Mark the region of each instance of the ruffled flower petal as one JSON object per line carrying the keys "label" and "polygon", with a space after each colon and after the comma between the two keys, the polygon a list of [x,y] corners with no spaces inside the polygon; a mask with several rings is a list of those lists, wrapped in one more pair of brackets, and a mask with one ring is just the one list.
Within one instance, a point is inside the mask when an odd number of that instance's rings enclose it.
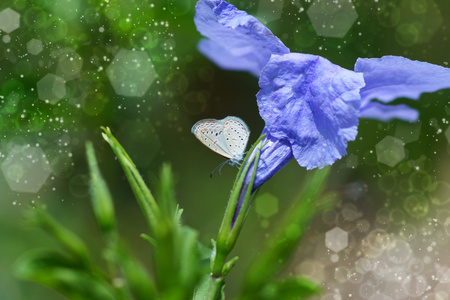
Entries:
{"label": "ruffled flower petal", "polygon": [[359,90],[365,85],[362,74],[344,69],[319,56],[295,53],[282,55],[273,55],[261,73],[259,84],[261,89],[257,95],[258,104],[260,113],[266,124],[266,130],[275,138],[287,141],[291,144],[293,155],[300,165],[308,169],[319,168],[332,164],[346,153],[347,142],[355,139],[357,134],[358,119],[360,100]]}
{"label": "ruffled flower petal", "polygon": [[247,71],[255,76],[259,76],[261,69],[259,64],[256,60],[252,59],[253,55],[254,54],[250,54],[242,56],[235,56],[230,53],[227,49],[223,47],[219,44],[207,39],[202,39],[198,44],[198,50],[213,62],[219,67],[223,69],[229,70],[240,71]]}
{"label": "ruffled flower petal", "polygon": [[382,103],[376,102],[369,102],[360,112],[359,117],[361,118],[376,119],[385,122],[387,122],[393,119],[399,119],[405,121],[412,122],[416,122],[419,117],[419,113],[416,109],[412,108],[407,105],[403,104],[395,105],[386,105]]}
{"label": "ruffled flower petal", "polygon": [[355,72],[363,72],[366,86],[361,89],[361,106],[362,110],[372,99],[377,99],[382,102],[387,103],[401,97],[413,99],[418,99],[422,93],[435,91],[446,88],[450,88],[450,69],[440,66],[424,62],[415,61],[399,56],[384,56],[380,58],[359,58],[355,65]]}
{"label": "ruffled flower petal", "polygon": [[[194,20],[198,31],[204,36],[208,38],[211,42],[205,45],[201,45],[201,52],[216,62],[219,54],[214,53],[218,50],[228,56],[234,57],[240,61],[247,61],[243,66],[253,66],[250,68],[236,68],[236,63],[232,59],[228,59],[228,65],[225,59],[220,60],[221,66],[227,69],[238,70],[246,70],[257,76],[270,58],[271,54],[280,54],[289,53],[289,49],[266,27],[254,17],[247,14],[246,12],[239,10],[234,6],[222,0],[200,0],[196,6],[196,14]],[[213,43],[217,44],[216,46],[210,45]]]}

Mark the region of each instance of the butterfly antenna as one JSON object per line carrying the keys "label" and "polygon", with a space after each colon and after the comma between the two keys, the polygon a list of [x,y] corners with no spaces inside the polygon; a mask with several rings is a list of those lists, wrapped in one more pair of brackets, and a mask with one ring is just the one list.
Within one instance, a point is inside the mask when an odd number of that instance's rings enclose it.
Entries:
{"label": "butterfly antenna", "polygon": [[213,174],[216,170],[220,170],[218,171],[221,176],[221,170],[223,166],[227,163],[228,163],[229,160],[227,160],[217,166],[210,174],[210,178],[212,178]]}

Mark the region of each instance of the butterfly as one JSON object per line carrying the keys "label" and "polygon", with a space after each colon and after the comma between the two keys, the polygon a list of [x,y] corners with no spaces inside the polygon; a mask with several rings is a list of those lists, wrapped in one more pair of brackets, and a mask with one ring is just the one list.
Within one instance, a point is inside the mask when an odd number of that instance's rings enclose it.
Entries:
{"label": "butterfly", "polygon": [[243,158],[250,133],[250,130],[243,120],[237,117],[229,116],[221,120],[211,119],[204,119],[199,121],[192,127],[191,131],[195,136],[199,140],[206,146],[213,151],[229,159],[217,167],[211,174],[219,168],[219,174],[222,167],[226,162],[232,166],[236,165],[240,166],[240,162]]}

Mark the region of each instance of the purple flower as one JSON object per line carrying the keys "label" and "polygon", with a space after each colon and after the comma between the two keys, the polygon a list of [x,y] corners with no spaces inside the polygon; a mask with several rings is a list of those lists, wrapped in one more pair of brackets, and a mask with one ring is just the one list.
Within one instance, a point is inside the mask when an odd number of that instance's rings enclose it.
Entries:
{"label": "purple flower", "polygon": [[195,23],[199,32],[209,39],[200,40],[199,50],[223,69],[247,71],[259,77],[260,90],[256,96],[260,114],[266,123],[263,132],[266,136],[262,143],[268,143],[262,148],[253,190],[258,188],[285,165],[290,159],[295,158],[300,165],[308,169],[319,168],[332,164],[346,154],[347,143],[356,138],[359,118],[371,118],[386,121],[396,118],[412,122],[418,120],[418,112],[406,105],[390,105],[389,103],[400,97],[418,99],[423,92],[431,92],[450,87],[450,69],[424,62],[413,61],[402,57],[386,56],[381,58],[357,59],[354,71],[344,69],[319,56],[305,54],[293,53],[258,20],[223,0],[200,0],[196,7]]}
{"label": "purple flower", "polygon": [[199,50],[206,56],[219,66],[225,69],[247,71],[258,77],[262,69],[269,60],[272,54],[282,54],[289,53],[289,49],[266,27],[254,17],[249,15],[245,12],[222,0],[200,0],[196,6],[196,14],[194,20],[199,32],[209,39],[202,39],[198,46]]}
{"label": "purple flower", "polygon": [[[410,60],[406,58],[397,56],[385,56],[381,58],[359,58],[355,65],[355,72],[359,72],[363,73],[366,85],[361,91],[361,100],[360,117],[377,119],[383,121],[388,121],[395,118],[411,122],[417,121],[419,116],[418,111],[405,105],[385,105],[399,98],[407,98],[415,100],[419,99],[421,94],[427,92],[433,92],[450,87],[450,69],[440,66],[424,62]],[[372,101],[376,99],[381,102]]]}
{"label": "purple flower", "polygon": [[362,74],[347,70],[338,66],[319,56],[295,53],[283,55],[273,55],[268,63],[262,71],[259,83],[261,89],[257,95],[257,100],[260,113],[266,124],[263,133],[268,134],[262,142],[269,141],[262,150],[254,184],[254,190],[259,187],[285,165],[291,158],[295,158],[300,165],[308,169],[319,168],[329,165],[346,154],[347,142],[356,139],[360,98],[360,89],[365,85]]}

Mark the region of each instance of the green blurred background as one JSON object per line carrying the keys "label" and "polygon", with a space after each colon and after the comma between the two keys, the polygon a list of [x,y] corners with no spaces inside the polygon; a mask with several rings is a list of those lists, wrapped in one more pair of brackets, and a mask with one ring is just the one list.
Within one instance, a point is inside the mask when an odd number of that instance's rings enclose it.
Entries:
{"label": "green blurred background", "polygon": [[[85,239],[101,262],[100,241],[94,222],[88,194],[88,177],[84,146],[88,139],[94,143],[101,168],[114,197],[121,232],[142,261],[150,267],[148,244],[139,238],[139,234],[146,231],[146,225],[121,169],[108,145],[101,138],[99,126],[109,126],[135,162],[150,186],[155,185],[162,162],[171,162],[175,176],[177,192],[185,223],[199,231],[205,245],[216,235],[237,169],[226,166],[210,180],[209,173],[225,159],[202,146],[190,132],[191,125],[203,118],[223,118],[230,115],[242,118],[251,128],[250,144],[257,139],[264,125],[258,113],[255,95],[258,90],[257,78],[247,73],[220,70],[195,49],[200,36],[193,22],[196,0],[119,1],[67,0],[2,0],[0,4],[0,237],[0,299],[64,299],[59,294],[34,284],[17,280],[11,272],[16,259],[29,250],[36,248],[55,248],[56,244],[41,231],[31,228],[23,221],[24,210],[32,204],[44,204],[55,217]],[[448,280],[433,279],[449,276],[450,229],[449,142],[450,89],[423,95],[419,101],[396,100],[420,109],[420,121],[415,124],[398,121],[387,123],[370,120],[361,120],[357,140],[349,144],[347,155],[333,166],[326,195],[337,201],[337,206],[315,217],[309,233],[286,273],[306,274],[326,286],[322,300],[340,294],[345,300],[351,292],[356,299],[369,299],[371,295],[360,291],[365,284],[380,293],[395,298],[389,285],[376,285],[382,270],[405,270],[410,279],[399,282],[407,292],[408,299],[421,299],[431,293],[440,297],[448,289]],[[279,0],[229,1],[260,19],[294,52],[317,54],[351,70],[358,57],[380,57],[384,55],[399,55],[448,67],[449,59],[450,6],[448,0],[373,0],[337,1],[341,8],[333,12],[333,1]],[[262,188],[234,253],[241,258],[227,280],[229,296],[236,292],[244,269],[296,195],[306,172],[293,161]],[[326,232],[337,226],[349,233],[349,246],[336,254],[325,247]],[[369,273],[359,272],[354,261],[366,257],[371,265]],[[426,291],[419,288],[425,281],[432,288]],[[395,262],[395,255],[409,259]]]}

